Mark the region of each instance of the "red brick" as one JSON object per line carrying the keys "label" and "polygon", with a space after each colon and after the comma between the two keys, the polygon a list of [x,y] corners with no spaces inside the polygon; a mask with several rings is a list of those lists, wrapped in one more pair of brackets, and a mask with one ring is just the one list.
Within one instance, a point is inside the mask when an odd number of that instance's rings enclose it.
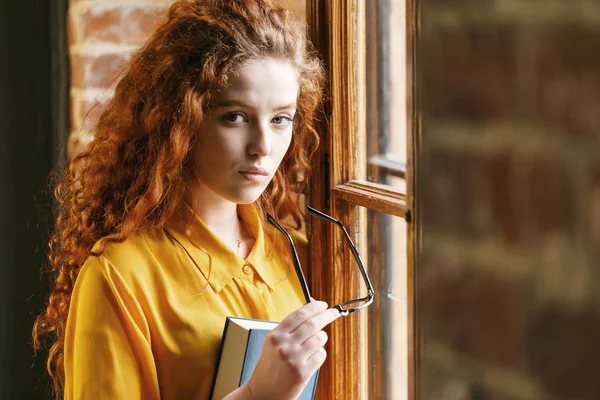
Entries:
{"label": "red brick", "polygon": [[598,382],[598,371],[600,371],[600,315],[597,310],[583,310],[576,312],[549,308],[530,317],[530,326],[527,336],[527,345],[525,349],[527,357],[528,367],[532,374],[536,376],[547,390],[570,399],[589,400],[595,400],[600,399],[600,386]]}
{"label": "red brick", "polygon": [[[436,368],[428,363],[421,366],[421,372],[419,388],[420,398],[427,400],[463,400],[467,399],[472,400],[523,400],[529,396],[515,397],[484,386],[484,384],[475,380],[474,377],[477,376],[479,371],[471,371],[470,378],[456,376],[457,374],[455,370],[447,370],[442,372],[436,371]],[[435,370],[433,375],[427,371],[431,369]],[[513,387],[505,389],[508,391],[515,391]],[[464,370],[464,366],[457,365],[456,367]]]}
{"label": "red brick", "polygon": [[510,387],[504,388],[505,392],[500,392],[494,389],[488,388],[481,386],[471,392],[471,399],[482,400],[521,400],[524,398],[529,398],[528,394],[522,396],[516,397],[507,393],[515,390],[514,388]]}
{"label": "red brick", "polygon": [[75,125],[76,119],[74,113],[75,115],[75,109],[74,105],[76,101],[72,94],[70,94],[69,99],[69,132],[71,132],[76,128]]}
{"label": "red brick", "polygon": [[80,106],[80,116],[82,123],[82,129],[87,132],[91,131],[97,122],[99,117],[106,108],[106,102],[96,101],[91,102],[83,101]]}
{"label": "red brick", "polygon": [[447,367],[448,362],[446,359],[444,365],[440,365],[439,360],[427,358],[427,348],[424,348],[419,360],[419,399],[425,399],[462,400],[468,398],[471,385],[471,378],[466,376],[461,376],[457,368],[453,369]]}
{"label": "red brick", "polygon": [[[474,26],[463,25],[458,28],[440,28],[423,31],[418,46],[419,55],[418,64],[419,68],[418,79],[420,90],[420,101],[425,118],[438,117],[464,118],[471,120],[485,120],[506,118],[515,114],[516,102],[518,96],[516,70],[518,63],[515,50],[516,42],[515,28],[511,26],[496,26],[492,25]],[[425,15],[423,24],[427,24]]]}
{"label": "red brick", "polygon": [[101,113],[106,109],[106,102],[96,100],[94,101],[82,101],[80,108],[80,117],[82,120],[86,118],[93,119],[95,120],[100,117]]}
{"label": "red brick", "polygon": [[86,139],[77,132],[70,134],[67,144],[67,155],[70,161],[71,160],[85,150],[85,149],[89,143]]}
{"label": "red brick", "polygon": [[600,167],[597,172],[591,177],[590,184],[590,197],[589,201],[590,207],[589,213],[590,219],[590,231],[592,242],[596,247],[600,247]]}
{"label": "red brick", "polygon": [[507,158],[508,171],[496,170],[492,176],[495,219],[499,224],[504,237],[512,243],[531,244],[547,235],[566,237],[572,236],[576,225],[575,216],[575,202],[576,192],[572,182],[568,164],[555,157],[541,155],[531,158],[512,155]]}
{"label": "red brick", "polygon": [[600,26],[593,27],[565,25],[566,26],[553,26],[541,32],[538,37],[539,54],[537,62],[538,78],[537,98],[538,118],[540,122],[552,128],[551,131],[560,130],[573,134],[583,133],[600,136],[600,74]]}
{"label": "red brick", "polygon": [[97,56],[83,56],[71,55],[71,77],[72,86],[83,89],[88,88],[104,88],[112,86],[124,70],[130,58],[129,54],[106,54]]}
{"label": "red brick", "polygon": [[74,24],[72,20],[72,17],[68,18],[67,19],[67,39],[69,48],[73,46],[76,42],[75,31]]}
{"label": "red brick", "polygon": [[520,296],[519,288],[510,283],[474,272],[451,274],[445,271],[452,268],[448,260],[425,260],[421,258],[420,263],[420,274],[417,280],[417,299],[420,331],[423,347],[430,341],[444,344],[459,354],[498,366],[520,370],[525,366],[524,353],[524,315],[523,303],[525,299]]}
{"label": "red brick", "polygon": [[535,246],[547,235],[567,237],[573,233],[575,225],[575,192],[570,177],[569,166],[557,158],[541,156],[531,158],[512,154],[510,149],[502,149],[492,153],[455,153],[450,150],[437,149],[423,153],[420,181],[428,183],[421,185],[422,213],[425,226],[448,234],[477,239],[498,235],[511,245]]}
{"label": "red brick", "polygon": [[[600,269],[596,266],[600,265],[600,166],[598,166],[595,173],[591,176],[589,190],[589,210],[587,215],[589,216],[589,240],[588,245],[591,252],[591,265],[589,266],[592,270],[594,274],[593,278],[596,282],[594,287],[600,287]],[[600,306],[600,294],[596,294],[596,300]]]}
{"label": "red brick", "polygon": [[426,227],[432,227],[445,232],[468,237],[482,237],[495,233],[492,218],[492,204],[490,182],[490,172],[496,162],[497,157],[478,154],[455,154],[449,151],[435,150],[430,153],[425,153],[421,161],[422,168],[420,182],[427,182],[422,187],[421,198],[423,202],[422,216]]}
{"label": "red brick", "polygon": [[106,42],[129,45],[139,45],[144,43],[154,31],[157,22],[160,17],[160,12],[154,8],[134,7],[122,7],[111,9],[97,9],[91,8],[82,12],[81,17],[81,22],[83,26],[83,40],[87,42]]}
{"label": "red brick", "polygon": [[516,397],[505,392],[512,392],[514,393],[516,389],[513,387],[507,387],[502,391],[498,391],[497,388],[486,387],[484,382],[475,382],[471,387],[468,398],[472,400],[521,400],[524,398],[530,398],[528,394],[522,396]]}
{"label": "red brick", "polygon": [[459,7],[465,10],[472,10],[476,8],[478,9],[488,7],[491,0],[423,0],[422,3],[422,7],[427,8],[431,7],[435,7],[435,9],[427,12],[433,12],[437,11],[441,9],[448,8],[455,10]]}

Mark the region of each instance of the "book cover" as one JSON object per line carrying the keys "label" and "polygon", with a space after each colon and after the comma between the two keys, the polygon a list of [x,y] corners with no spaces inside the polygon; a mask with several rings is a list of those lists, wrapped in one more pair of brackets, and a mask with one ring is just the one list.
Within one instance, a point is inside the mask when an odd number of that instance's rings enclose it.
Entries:
{"label": "book cover", "polygon": [[[276,322],[234,317],[227,317],[216,366],[211,389],[210,400],[220,400],[226,395],[230,393],[248,381],[258,363],[267,334],[278,325]],[[298,399],[303,400],[313,400],[314,398],[319,370],[311,378]]]}

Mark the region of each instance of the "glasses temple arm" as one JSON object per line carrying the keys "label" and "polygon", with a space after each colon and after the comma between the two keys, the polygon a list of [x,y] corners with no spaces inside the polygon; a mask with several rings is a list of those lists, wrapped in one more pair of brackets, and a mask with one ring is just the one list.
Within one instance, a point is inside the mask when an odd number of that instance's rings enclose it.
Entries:
{"label": "glasses temple arm", "polygon": [[374,291],[359,254],[347,231],[343,225],[340,221],[309,206],[305,206],[310,213],[319,217],[327,220],[335,224],[341,228],[344,233],[345,238],[349,245],[351,251],[359,267],[359,269],[367,287],[368,294],[374,294]]}
{"label": "glasses temple arm", "polygon": [[300,282],[305,299],[306,303],[311,302],[311,298],[307,283],[302,269],[300,264],[298,255],[295,246],[291,237],[287,231],[282,227],[272,215],[268,214],[267,213],[266,217],[269,223],[271,224],[286,236],[290,244],[292,252],[292,257],[294,265],[295,270]]}

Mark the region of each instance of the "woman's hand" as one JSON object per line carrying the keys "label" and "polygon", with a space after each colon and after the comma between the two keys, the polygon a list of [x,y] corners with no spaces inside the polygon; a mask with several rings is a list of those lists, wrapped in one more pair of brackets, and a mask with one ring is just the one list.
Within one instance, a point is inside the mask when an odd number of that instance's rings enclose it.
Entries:
{"label": "woman's hand", "polygon": [[253,398],[257,400],[275,399],[280,400],[295,400],[299,396],[313,374],[319,369],[326,359],[326,352],[323,347],[328,339],[327,334],[322,329],[339,317],[338,309],[328,309],[326,302],[312,301],[288,315],[280,324],[267,335],[257,367],[246,385]]}

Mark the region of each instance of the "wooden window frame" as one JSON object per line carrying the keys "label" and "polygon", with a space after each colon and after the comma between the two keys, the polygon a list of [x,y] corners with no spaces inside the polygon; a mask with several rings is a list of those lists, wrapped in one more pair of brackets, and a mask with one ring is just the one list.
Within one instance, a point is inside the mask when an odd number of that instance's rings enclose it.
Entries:
{"label": "wooden window frame", "polygon": [[[347,133],[358,132],[358,103],[367,101],[357,88],[358,50],[356,45],[357,21],[363,17],[364,7],[359,6],[362,0],[307,0],[307,21],[312,42],[323,57],[328,75],[328,92],[322,120],[328,122],[320,127],[323,139],[314,164],[313,177],[324,178],[311,180],[309,196],[311,204],[337,218],[347,227],[355,227],[357,222],[353,216],[357,206],[405,218],[407,225],[407,258],[408,396],[409,400],[417,399],[416,334],[416,308],[414,292],[415,250],[417,246],[415,193],[417,188],[415,177],[419,138],[418,117],[415,106],[416,92],[413,66],[416,59],[414,44],[418,27],[416,0],[406,0],[407,36],[406,42],[407,56],[407,147],[406,192],[384,185],[356,179],[356,158],[357,135]],[[359,289],[359,271],[352,266],[351,254],[343,249],[341,232],[315,218],[308,229],[310,237],[319,239],[310,241],[309,283],[314,297],[325,300],[330,304],[343,299],[355,298]],[[358,400],[360,395],[357,377],[360,373],[359,356],[359,322],[354,314],[335,322],[329,329],[328,357],[321,370],[316,398],[321,400],[334,399]]]}

